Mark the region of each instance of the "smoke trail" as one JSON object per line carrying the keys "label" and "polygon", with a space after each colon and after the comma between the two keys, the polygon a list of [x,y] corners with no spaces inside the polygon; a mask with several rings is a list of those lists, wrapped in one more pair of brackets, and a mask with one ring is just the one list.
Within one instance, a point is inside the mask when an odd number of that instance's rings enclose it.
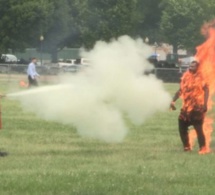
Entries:
{"label": "smoke trail", "polygon": [[9,95],[20,100],[25,108],[34,112],[44,119],[56,121],[75,126],[80,135],[96,138],[109,142],[118,142],[123,140],[127,133],[128,129],[123,118],[124,114],[135,124],[141,124],[149,117],[158,111],[164,111],[168,108],[170,101],[170,95],[164,89],[162,82],[151,75],[147,76],[142,74],[144,71],[152,68],[146,59],[152,52],[148,46],[143,43],[141,39],[134,40],[127,36],[123,36],[108,43],[100,41],[96,43],[95,47],[90,51],[83,51],[82,56],[90,60],[90,66],[83,71],[66,79],[60,85],[42,87],[27,91]]}

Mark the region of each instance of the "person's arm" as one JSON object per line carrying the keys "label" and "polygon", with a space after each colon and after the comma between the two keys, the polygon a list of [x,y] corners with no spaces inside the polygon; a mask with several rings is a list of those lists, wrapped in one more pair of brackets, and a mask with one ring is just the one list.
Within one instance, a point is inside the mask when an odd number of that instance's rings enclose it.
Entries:
{"label": "person's arm", "polygon": [[175,94],[173,98],[172,102],[176,102],[180,95],[180,88]]}
{"label": "person's arm", "polygon": [[180,88],[175,94],[170,105],[170,109],[172,110],[176,110],[175,103],[179,97],[180,95]]}
{"label": "person's arm", "polygon": [[32,65],[32,70],[34,77],[35,79],[36,77],[37,76],[41,76],[37,73],[35,64]]}
{"label": "person's arm", "polygon": [[206,84],[203,88],[204,92],[204,105],[203,106],[204,112],[207,112],[207,107],[209,95],[209,89],[207,85]]}

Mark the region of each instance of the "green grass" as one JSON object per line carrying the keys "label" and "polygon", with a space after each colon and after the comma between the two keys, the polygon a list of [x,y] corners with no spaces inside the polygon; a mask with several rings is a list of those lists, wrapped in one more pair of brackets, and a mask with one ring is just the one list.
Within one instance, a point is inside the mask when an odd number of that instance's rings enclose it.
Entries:
{"label": "green grass", "polygon": [[[177,129],[177,117],[179,110],[180,102],[177,102],[178,109],[174,112],[158,113],[145,122],[143,126],[135,126],[130,123],[130,131],[126,138],[122,143],[116,144],[109,144],[101,142],[97,140],[84,138],[80,137],[72,127],[53,122],[45,121],[37,117],[31,113],[24,112],[20,106],[19,102],[5,98],[1,100],[3,128],[0,132],[0,151],[9,153],[4,157],[0,157],[0,194],[5,195],[69,195],[67,194],[76,195],[140,195],[189,195],[213,195],[215,190],[214,180],[215,176],[214,172],[215,168],[215,157],[214,153],[201,156],[197,153],[198,147],[197,143],[193,151],[189,153],[183,153]],[[178,84],[165,84],[166,89],[172,94],[177,90]],[[3,81],[0,85],[0,91],[6,93],[11,88]]]}

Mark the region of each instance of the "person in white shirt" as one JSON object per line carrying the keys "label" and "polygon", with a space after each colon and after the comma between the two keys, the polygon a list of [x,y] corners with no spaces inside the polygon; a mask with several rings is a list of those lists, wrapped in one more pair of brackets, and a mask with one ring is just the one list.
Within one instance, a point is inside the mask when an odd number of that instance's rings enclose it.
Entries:
{"label": "person in white shirt", "polygon": [[32,60],[30,64],[28,65],[27,72],[29,84],[29,88],[32,86],[38,86],[37,77],[41,76],[37,73],[36,68],[36,64],[37,60],[36,58],[32,58]]}

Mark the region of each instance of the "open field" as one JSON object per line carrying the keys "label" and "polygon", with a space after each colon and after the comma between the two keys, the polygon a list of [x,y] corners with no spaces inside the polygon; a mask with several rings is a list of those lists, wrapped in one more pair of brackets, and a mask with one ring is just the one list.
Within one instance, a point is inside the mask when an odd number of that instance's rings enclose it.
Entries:
{"label": "open field", "polygon": [[[215,176],[214,172],[215,168],[215,157],[214,153],[206,155],[197,155],[198,147],[196,143],[194,151],[187,153],[183,152],[177,129],[177,116],[179,112],[180,101],[177,102],[177,110],[173,112],[158,113],[145,122],[142,126],[135,126],[128,122],[130,128],[130,132],[122,143],[109,144],[97,140],[80,137],[76,132],[75,128],[57,123],[43,120],[37,117],[32,113],[26,112],[22,109],[19,102],[5,98],[1,100],[3,129],[0,132],[0,151],[9,154],[4,157],[0,157],[0,194],[5,195],[69,195],[134,195],[201,195],[213,195],[215,190]],[[5,93],[19,89],[18,83],[15,79],[8,82],[1,79],[0,86],[0,93]],[[178,86],[177,84],[165,84],[166,89],[172,94],[175,92]],[[214,138],[212,138],[212,149],[215,150]]]}

